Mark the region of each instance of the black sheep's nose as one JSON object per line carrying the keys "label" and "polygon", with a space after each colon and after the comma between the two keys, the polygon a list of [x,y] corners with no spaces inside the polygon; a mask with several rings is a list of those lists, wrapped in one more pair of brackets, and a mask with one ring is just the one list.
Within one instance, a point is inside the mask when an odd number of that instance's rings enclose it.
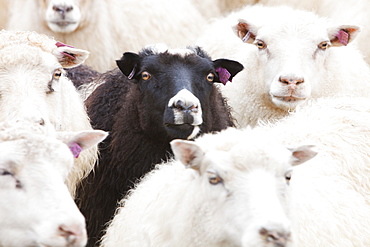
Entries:
{"label": "black sheep's nose", "polygon": [[181,100],[178,100],[174,102],[172,108],[174,108],[181,111],[188,112],[192,112],[197,113],[198,111],[198,105],[196,105],[192,103],[187,104],[187,103]]}

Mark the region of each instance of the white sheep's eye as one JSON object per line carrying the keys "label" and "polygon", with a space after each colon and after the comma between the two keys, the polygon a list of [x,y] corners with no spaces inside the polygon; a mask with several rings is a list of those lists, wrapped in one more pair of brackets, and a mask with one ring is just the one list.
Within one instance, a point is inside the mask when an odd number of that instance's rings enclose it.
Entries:
{"label": "white sheep's eye", "polygon": [[14,175],[10,172],[4,169],[0,169],[0,176],[4,176],[9,175],[13,176]]}
{"label": "white sheep's eye", "polygon": [[216,185],[223,182],[223,180],[220,176],[213,172],[207,172],[208,176],[209,183],[213,185]]}
{"label": "white sheep's eye", "polygon": [[327,50],[325,49],[329,48],[329,43],[330,42],[325,41],[321,42],[318,46],[318,48],[322,50]]}
{"label": "white sheep's eye", "polygon": [[288,170],[285,174],[285,179],[288,185],[289,185],[291,179],[292,171],[293,170]]}
{"label": "white sheep's eye", "polygon": [[213,73],[209,73],[206,78],[207,78],[207,81],[212,82],[214,81],[215,75]]}
{"label": "white sheep's eye", "polygon": [[144,81],[146,81],[150,79],[151,78],[151,74],[145,71],[141,73],[141,76]]}
{"label": "white sheep's eye", "polygon": [[60,69],[56,69],[58,70],[55,70],[53,75],[53,79],[58,80],[62,75],[62,71]]}
{"label": "white sheep's eye", "polygon": [[265,42],[264,42],[261,40],[256,40],[255,45],[256,45],[258,49],[262,49],[266,48],[266,46]]}

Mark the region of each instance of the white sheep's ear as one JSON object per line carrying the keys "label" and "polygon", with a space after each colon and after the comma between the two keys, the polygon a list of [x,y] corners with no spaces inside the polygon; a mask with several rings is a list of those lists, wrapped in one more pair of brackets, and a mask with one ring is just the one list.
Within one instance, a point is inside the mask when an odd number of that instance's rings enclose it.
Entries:
{"label": "white sheep's ear", "polygon": [[328,33],[332,46],[337,46],[335,47],[341,46],[345,46],[354,40],[360,31],[360,27],[359,26],[351,25],[340,25],[342,26],[338,26],[331,28],[328,29]]}
{"label": "white sheep's ear", "polygon": [[53,51],[53,53],[57,58],[59,62],[62,66],[64,68],[70,68],[75,67],[83,63],[88,57],[90,53],[91,52],[85,51],[87,50],[78,49],[68,45],[66,45],[60,42],[57,42],[56,45],[57,48]]}
{"label": "white sheep's ear", "polygon": [[241,19],[239,19],[237,25],[233,26],[233,29],[235,33],[244,43],[248,43],[251,44],[255,41],[256,35],[256,34],[251,25],[246,22],[245,20]]}
{"label": "white sheep's ear", "polygon": [[185,165],[185,166],[199,171],[200,169],[201,160],[203,159],[204,155],[204,151],[193,141],[189,141],[177,139],[170,142],[171,147],[176,159],[178,160]]}
{"label": "white sheep's ear", "polygon": [[288,148],[292,153],[292,158],[291,162],[293,166],[295,166],[303,163],[311,159],[316,156],[318,152],[314,150],[315,146],[313,145],[304,145],[297,148],[292,148],[294,149]]}
{"label": "white sheep's ear", "polygon": [[57,135],[58,139],[62,140],[63,142],[67,144],[75,158],[77,158],[82,151],[96,145],[105,139],[108,135],[108,133],[104,131],[100,130],[81,130],[83,131],[73,132],[58,132]]}

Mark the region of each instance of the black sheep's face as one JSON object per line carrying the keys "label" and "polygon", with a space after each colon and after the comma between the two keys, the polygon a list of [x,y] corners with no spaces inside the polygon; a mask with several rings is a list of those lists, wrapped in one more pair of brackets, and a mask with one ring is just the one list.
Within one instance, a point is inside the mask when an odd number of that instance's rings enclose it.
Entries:
{"label": "black sheep's face", "polygon": [[215,89],[213,84],[220,81],[219,74],[217,65],[226,64],[237,67],[237,72],[232,74],[226,79],[229,80],[243,68],[238,62],[227,60],[220,60],[212,61],[209,57],[197,50],[186,49],[183,54],[170,52],[154,53],[150,50],[145,50],[138,55],[131,53],[125,53],[122,59],[117,62],[122,72],[130,78],[134,82],[138,84],[146,110],[146,114],[150,117],[149,123],[153,129],[165,131],[169,139],[192,139],[197,136],[201,129],[202,124],[206,121],[204,112],[208,111],[209,107],[212,107],[211,94]]}

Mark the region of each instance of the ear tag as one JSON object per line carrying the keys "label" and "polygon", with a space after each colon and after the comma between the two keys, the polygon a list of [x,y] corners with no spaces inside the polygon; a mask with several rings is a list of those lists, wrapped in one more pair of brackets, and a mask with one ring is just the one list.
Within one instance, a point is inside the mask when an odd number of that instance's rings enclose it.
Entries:
{"label": "ear tag", "polygon": [[76,143],[71,143],[69,147],[74,157],[74,158],[78,158],[79,154],[81,153],[82,149],[80,145]]}
{"label": "ear tag", "polygon": [[343,30],[340,30],[337,35],[338,41],[342,44],[346,46],[348,44],[349,38],[349,34]]}
{"label": "ear tag", "polygon": [[[77,59],[76,58],[73,54],[63,51],[61,52],[60,53],[68,57],[73,60]],[[75,47],[67,45],[61,42],[56,42],[56,44],[55,44],[58,48],[60,47],[64,47],[75,48]]]}
{"label": "ear tag", "polygon": [[248,31],[244,37],[243,36],[242,40],[245,44],[249,39],[250,37],[250,32]]}
{"label": "ear tag", "polygon": [[55,45],[58,47],[62,47],[66,46],[71,48],[75,48],[75,47],[68,45],[67,45],[63,43],[58,41],[58,43],[57,41]]}
{"label": "ear tag", "polygon": [[136,64],[133,69],[128,76],[128,79],[132,79],[135,73],[136,69]]}
{"label": "ear tag", "polygon": [[[226,84],[229,80],[229,79],[231,76],[230,72],[227,69],[220,67],[216,69],[216,73],[217,72],[221,83],[225,85],[226,85]],[[231,80],[230,81],[231,83]]]}

